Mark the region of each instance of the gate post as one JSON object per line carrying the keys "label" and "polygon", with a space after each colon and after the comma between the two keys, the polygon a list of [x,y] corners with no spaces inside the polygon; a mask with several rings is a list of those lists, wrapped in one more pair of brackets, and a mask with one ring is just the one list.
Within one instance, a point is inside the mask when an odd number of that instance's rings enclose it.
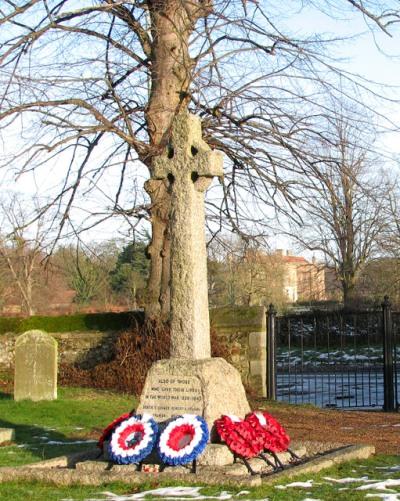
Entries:
{"label": "gate post", "polygon": [[392,323],[391,304],[388,296],[385,296],[382,305],[382,318],[383,350],[384,372],[384,401],[383,410],[387,412],[394,411],[396,410],[394,391],[394,378],[393,355],[393,334]]}
{"label": "gate post", "polygon": [[267,399],[276,400],[276,313],[277,313],[273,305],[274,304],[270,304],[267,313],[267,334],[266,332],[267,338],[266,342],[267,352],[267,360],[266,383],[266,395]]}

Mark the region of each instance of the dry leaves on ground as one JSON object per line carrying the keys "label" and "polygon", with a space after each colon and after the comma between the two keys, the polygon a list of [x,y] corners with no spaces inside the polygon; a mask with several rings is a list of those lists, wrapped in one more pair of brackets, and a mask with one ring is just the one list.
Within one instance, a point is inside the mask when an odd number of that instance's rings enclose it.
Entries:
{"label": "dry leaves on ground", "polygon": [[255,402],[254,407],[262,407],[267,409],[285,426],[293,440],[312,440],[324,442],[338,442],[346,444],[367,444],[374,445],[377,453],[400,454],[400,413],[388,413],[380,411],[354,411],[326,410],[317,408],[274,404],[268,405]]}

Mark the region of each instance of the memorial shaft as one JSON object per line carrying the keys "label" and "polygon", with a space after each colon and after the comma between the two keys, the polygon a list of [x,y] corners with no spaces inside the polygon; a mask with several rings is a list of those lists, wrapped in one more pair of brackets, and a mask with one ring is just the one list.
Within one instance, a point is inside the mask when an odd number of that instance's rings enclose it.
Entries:
{"label": "memorial shaft", "polygon": [[205,191],[211,182],[213,177],[222,175],[222,154],[212,151],[202,139],[200,120],[196,117],[187,113],[180,113],[175,119],[172,130],[171,139],[166,153],[154,160],[154,172],[153,179],[168,179],[171,196],[170,223],[171,247],[171,358],[202,359],[211,357],[209,322],[207,273],[207,260],[205,236],[205,222],[204,199]]}

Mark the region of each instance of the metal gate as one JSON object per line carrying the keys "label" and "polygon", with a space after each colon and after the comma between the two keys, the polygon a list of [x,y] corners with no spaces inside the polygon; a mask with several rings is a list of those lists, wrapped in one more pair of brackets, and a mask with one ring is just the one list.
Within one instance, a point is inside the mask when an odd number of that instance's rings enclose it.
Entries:
{"label": "metal gate", "polygon": [[268,312],[267,363],[267,397],[298,404],[310,403],[320,407],[343,408],[383,408],[388,411],[398,409],[400,389],[400,378],[397,377],[399,356],[396,348],[400,325],[400,313],[392,313],[389,301],[386,297],[381,311],[351,312],[347,311],[335,312],[323,312],[277,317],[271,304]]}

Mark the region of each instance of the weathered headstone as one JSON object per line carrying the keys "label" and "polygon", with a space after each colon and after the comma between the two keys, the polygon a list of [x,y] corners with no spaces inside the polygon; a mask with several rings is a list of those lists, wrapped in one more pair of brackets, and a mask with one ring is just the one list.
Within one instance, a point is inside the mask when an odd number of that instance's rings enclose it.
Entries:
{"label": "weathered headstone", "polygon": [[212,151],[202,138],[200,119],[183,111],[176,118],[173,124],[170,143],[164,155],[156,158],[153,165],[154,179],[169,179],[171,195],[171,358],[154,363],[148,374],[137,412],[149,412],[157,419],[162,420],[184,413],[195,413],[203,416],[211,429],[216,418],[223,414],[235,414],[242,416],[250,410],[238,371],[221,358],[211,358],[207,278],[207,264],[205,232],[204,194],[213,177],[223,175],[221,153]]}
{"label": "weathered headstone", "polygon": [[45,332],[38,330],[32,330],[26,332],[17,338],[15,346],[15,366],[14,389],[14,401],[26,399],[35,401],[46,400],[52,400],[57,398],[57,343],[55,339]]}
{"label": "weathered headstone", "polygon": [[0,444],[1,444],[14,441],[15,439],[15,429],[11,428],[0,428]]}

